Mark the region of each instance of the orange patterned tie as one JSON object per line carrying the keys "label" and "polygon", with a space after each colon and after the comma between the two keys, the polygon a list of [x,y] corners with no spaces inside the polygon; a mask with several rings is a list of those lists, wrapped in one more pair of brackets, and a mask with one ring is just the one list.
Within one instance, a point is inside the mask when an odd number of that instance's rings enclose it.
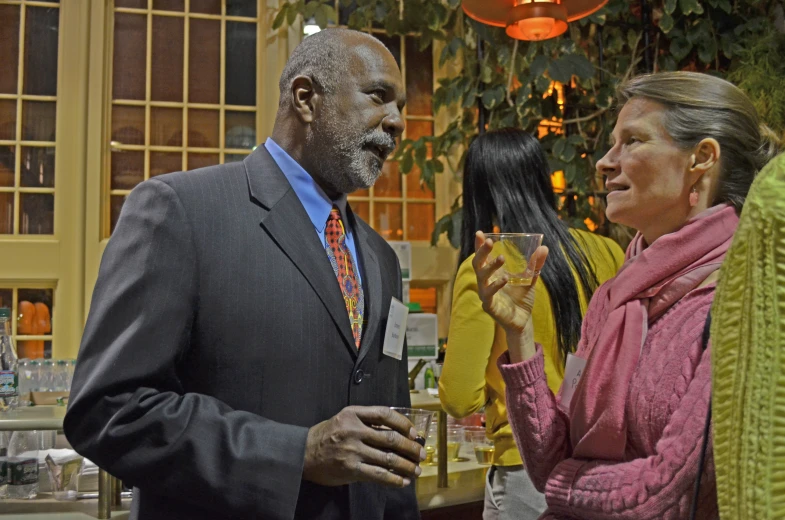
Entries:
{"label": "orange patterned tie", "polygon": [[348,314],[356,346],[359,350],[361,340],[364,309],[364,301],[363,292],[356,275],[356,268],[346,241],[345,232],[340,212],[337,207],[333,207],[327,221],[325,232],[327,254],[340,286]]}

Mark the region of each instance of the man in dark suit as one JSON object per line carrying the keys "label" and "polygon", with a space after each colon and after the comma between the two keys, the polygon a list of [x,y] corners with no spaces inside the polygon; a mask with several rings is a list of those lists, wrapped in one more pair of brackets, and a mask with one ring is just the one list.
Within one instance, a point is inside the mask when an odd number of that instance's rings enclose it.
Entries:
{"label": "man in dark suit", "polygon": [[307,38],[292,54],[281,77],[281,99],[272,137],[244,161],[157,177],[140,184],[129,196],[104,255],[81,346],[64,430],[75,449],[134,488],[132,519],[262,519],[391,520],[419,518],[413,483],[425,454],[408,419],[390,410],[389,406],[409,406],[406,354],[400,360],[382,353],[388,314],[393,299],[402,297],[398,259],[383,239],[351,211],[345,194],[373,185],[403,128],[404,87],[395,59],[377,39],[362,33],[334,28]]}

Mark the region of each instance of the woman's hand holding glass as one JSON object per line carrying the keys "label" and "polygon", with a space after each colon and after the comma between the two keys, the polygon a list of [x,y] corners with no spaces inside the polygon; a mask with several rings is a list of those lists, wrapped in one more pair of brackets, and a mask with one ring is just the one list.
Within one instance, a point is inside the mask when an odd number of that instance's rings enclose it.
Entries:
{"label": "woman's hand holding glass", "polygon": [[535,295],[535,285],[548,254],[548,247],[540,246],[531,258],[530,265],[533,273],[531,286],[513,286],[508,284],[508,277],[504,274],[492,281],[494,273],[504,264],[503,254],[491,260],[487,260],[493,246],[492,242],[486,239],[483,232],[477,231],[475,239],[475,254],[473,264],[478,284],[478,292],[483,308],[506,332],[508,345],[512,362],[520,362],[533,357],[536,352],[534,344],[531,317]]}

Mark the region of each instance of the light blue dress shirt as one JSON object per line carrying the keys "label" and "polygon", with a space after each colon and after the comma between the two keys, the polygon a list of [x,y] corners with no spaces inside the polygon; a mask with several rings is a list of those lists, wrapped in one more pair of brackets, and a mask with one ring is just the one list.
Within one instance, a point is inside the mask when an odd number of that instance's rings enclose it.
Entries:
{"label": "light blue dress shirt", "polygon": [[340,210],[346,236],[345,241],[349,248],[356,270],[358,281],[362,286],[361,267],[349,221],[346,217],[347,213],[347,201],[345,195],[338,200],[332,201],[305,170],[285,151],[269,137],[264,145],[285,176],[310,218],[323,248],[326,248],[325,227],[333,205],[337,206]]}

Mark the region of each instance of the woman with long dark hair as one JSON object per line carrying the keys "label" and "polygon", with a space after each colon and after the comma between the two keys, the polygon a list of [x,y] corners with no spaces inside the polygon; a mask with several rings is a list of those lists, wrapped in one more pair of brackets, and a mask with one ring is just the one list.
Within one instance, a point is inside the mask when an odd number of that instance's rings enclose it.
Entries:
{"label": "woman with long dark hair", "polygon": [[543,242],[552,252],[540,278],[544,283],[536,285],[537,296],[533,315],[536,341],[546,346],[546,370],[550,388],[556,393],[564,376],[564,364],[568,353],[574,350],[580,337],[582,318],[590,298],[600,284],[614,275],[623,262],[623,252],[615,242],[587,232],[571,229],[559,218],[547,159],[538,139],[523,130],[503,129],[489,132],[477,137],[469,148],[464,169],[463,194],[463,219],[460,264],[454,287],[451,320],[446,358],[439,384],[441,402],[447,412],[454,417],[464,417],[485,406],[487,434],[494,442],[493,466],[488,474],[484,519],[511,518],[521,519],[536,518],[545,508],[544,498],[533,487],[526,474],[507,419],[504,384],[496,365],[497,358],[507,349],[505,333],[482,308],[472,264],[476,229],[491,231],[496,226],[503,232],[543,233]]}

